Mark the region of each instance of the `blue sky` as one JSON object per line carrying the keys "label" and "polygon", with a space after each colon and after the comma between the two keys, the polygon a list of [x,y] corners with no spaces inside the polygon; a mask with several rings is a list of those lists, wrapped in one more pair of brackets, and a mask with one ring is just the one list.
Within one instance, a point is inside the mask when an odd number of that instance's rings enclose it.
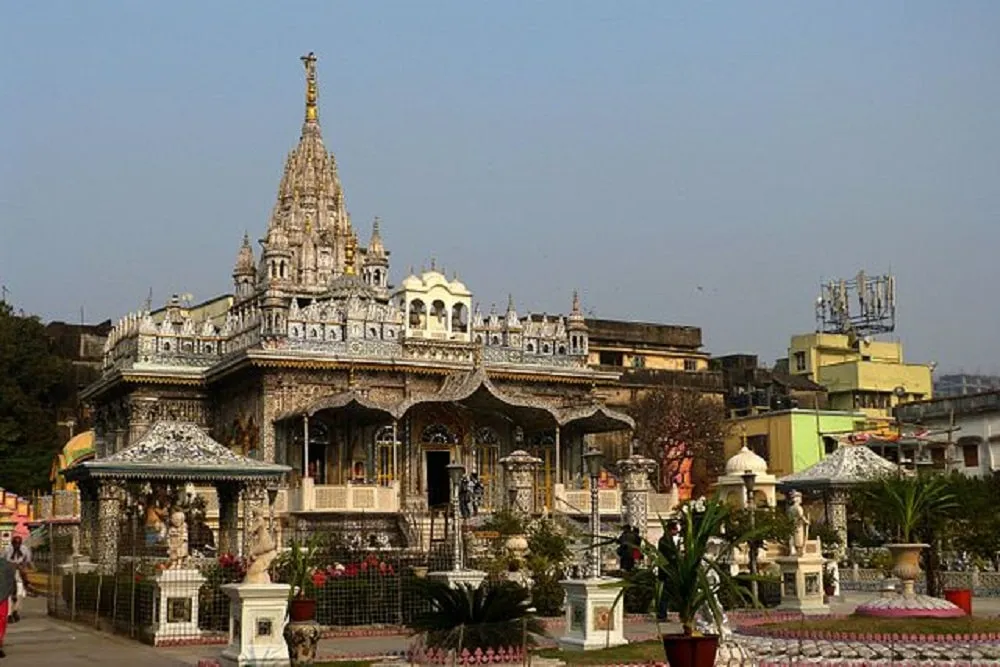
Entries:
{"label": "blue sky", "polygon": [[1000,2],[518,2],[500,2],[56,2],[8,4],[0,29],[0,280],[17,306],[49,318],[95,321],[137,308],[151,287],[158,305],[173,292],[192,292],[197,300],[226,290],[242,233],[263,236],[286,153],[297,141],[302,115],[302,54],[313,49],[319,57],[320,116],[327,145],[338,157],[352,218],[365,243],[373,215],[382,216],[384,240],[393,252],[394,280],[433,258],[467,282],[485,308],[513,293],[521,310],[565,312],[575,287],[597,315],[702,326],[711,352],[757,352],[767,361],[783,355],[790,333],[811,330],[819,280],[890,268],[899,276],[899,335],[911,360],[939,362],[941,370],[1000,371],[996,347],[1000,310],[994,304],[1000,224]]}

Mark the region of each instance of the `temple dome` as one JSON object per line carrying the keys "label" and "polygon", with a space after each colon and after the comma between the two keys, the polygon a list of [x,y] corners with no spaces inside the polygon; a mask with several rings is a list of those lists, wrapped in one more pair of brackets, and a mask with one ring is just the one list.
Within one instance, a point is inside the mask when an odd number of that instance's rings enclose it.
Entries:
{"label": "temple dome", "polygon": [[741,475],[748,471],[757,474],[767,474],[767,462],[761,457],[744,445],[739,452],[727,461],[725,469],[726,475]]}
{"label": "temple dome", "polygon": [[50,478],[55,490],[71,489],[75,488],[75,484],[65,482],[61,471],[83,461],[93,459],[95,455],[95,449],[94,445],[95,435],[93,429],[77,434],[66,443],[60,453],[54,458]]}

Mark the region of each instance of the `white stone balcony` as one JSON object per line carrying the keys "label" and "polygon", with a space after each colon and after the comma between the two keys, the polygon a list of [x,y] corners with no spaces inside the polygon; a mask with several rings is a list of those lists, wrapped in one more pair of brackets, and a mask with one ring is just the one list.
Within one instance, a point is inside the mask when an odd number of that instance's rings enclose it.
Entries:
{"label": "white stone balcony", "polygon": [[372,484],[316,485],[312,478],[304,478],[300,487],[288,490],[287,512],[395,513],[400,511],[399,495],[399,482],[394,482],[385,486]]}

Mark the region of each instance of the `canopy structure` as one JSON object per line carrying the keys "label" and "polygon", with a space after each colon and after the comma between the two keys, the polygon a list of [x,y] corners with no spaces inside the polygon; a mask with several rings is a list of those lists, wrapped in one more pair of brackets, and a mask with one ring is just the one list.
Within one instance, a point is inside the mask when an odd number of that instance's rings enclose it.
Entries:
{"label": "canopy structure", "polygon": [[898,473],[898,467],[894,464],[878,455],[865,445],[842,445],[825,459],[802,471],[781,478],[778,482],[779,489],[804,491],[811,490],[821,490],[851,487],[885,475]]}
{"label": "canopy structure", "polygon": [[68,467],[61,471],[66,480],[76,482],[90,480],[147,481],[213,483],[223,482],[238,483],[278,483],[292,470],[287,466],[268,463],[239,455],[214,440],[193,422],[161,421],[155,424],[133,445],[107,458],[90,460]]}

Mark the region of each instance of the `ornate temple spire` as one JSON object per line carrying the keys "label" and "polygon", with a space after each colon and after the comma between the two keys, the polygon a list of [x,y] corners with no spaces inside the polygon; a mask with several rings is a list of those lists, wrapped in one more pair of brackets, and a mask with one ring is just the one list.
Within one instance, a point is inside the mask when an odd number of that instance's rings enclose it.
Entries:
{"label": "ornate temple spire", "polygon": [[234,276],[241,275],[251,275],[255,273],[255,260],[248,233],[245,232],[234,269]]}

